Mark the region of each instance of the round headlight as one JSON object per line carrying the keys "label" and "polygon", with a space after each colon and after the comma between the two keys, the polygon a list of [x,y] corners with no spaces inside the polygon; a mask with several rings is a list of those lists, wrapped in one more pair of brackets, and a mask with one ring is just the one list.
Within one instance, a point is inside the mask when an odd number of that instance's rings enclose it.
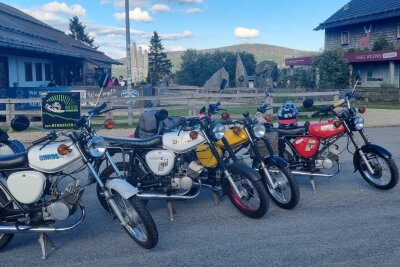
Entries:
{"label": "round headlight", "polygon": [[223,125],[219,123],[218,123],[216,124],[215,124],[212,130],[214,136],[217,140],[222,139],[224,135],[225,129],[224,125]]}
{"label": "round headlight", "polygon": [[364,121],[363,117],[359,116],[355,116],[353,119],[353,124],[355,129],[358,131],[362,130],[364,126]]}
{"label": "round headlight", "polygon": [[96,137],[92,137],[88,142],[87,147],[89,154],[93,157],[100,157],[106,152],[106,148],[107,146],[106,142],[103,138],[95,136]]}
{"label": "round headlight", "polygon": [[266,129],[264,125],[260,123],[258,123],[253,126],[253,130],[255,137],[260,138],[264,136],[266,131]]}

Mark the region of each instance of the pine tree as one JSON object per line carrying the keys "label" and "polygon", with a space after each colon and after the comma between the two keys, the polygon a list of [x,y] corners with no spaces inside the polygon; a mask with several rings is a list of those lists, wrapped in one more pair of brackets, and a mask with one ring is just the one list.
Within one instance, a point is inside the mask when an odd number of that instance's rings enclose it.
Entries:
{"label": "pine tree", "polygon": [[150,40],[149,55],[148,53],[149,59],[149,73],[150,77],[149,78],[152,83],[159,81],[162,77],[171,73],[172,64],[170,59],[167,58],[167,54],[164,52],[164,48],[161,42],[161,39],[155,30],[154,33]]}
{"label": "pine tree", "polygon": [[94,37],[90,37],[88,33],[85,32],[86,26],[83,25],[79,20],[77,16],[75,16],[71,19],[69,19],[70,23],[69,24],[69,28],[71,33],[68,35],[75,39],[80,41],[89,46],[95,49],[99,48],[94,46]]}

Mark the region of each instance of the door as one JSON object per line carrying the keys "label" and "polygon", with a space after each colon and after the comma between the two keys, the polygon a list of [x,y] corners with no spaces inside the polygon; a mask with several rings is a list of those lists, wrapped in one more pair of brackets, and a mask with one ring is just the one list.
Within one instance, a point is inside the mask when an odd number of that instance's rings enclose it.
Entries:
{"label": "door", "polygon": [[9,86],[9,73],[8,62],[8,58],[6,57],[0,57],[0,88],[10,87]]}

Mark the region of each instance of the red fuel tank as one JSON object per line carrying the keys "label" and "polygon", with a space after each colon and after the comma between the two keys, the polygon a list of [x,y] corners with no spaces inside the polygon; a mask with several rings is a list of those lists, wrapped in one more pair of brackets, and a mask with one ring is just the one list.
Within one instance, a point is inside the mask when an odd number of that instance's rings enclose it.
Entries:
{"label": "red fuel tank", "polygon": [[299,137],[296,137],[294,141],[294,146],[299,155],[303,157],[304,158],[310,158],[315,155],[318,151],[319,146],[320,142],[318,138],[314,137],[303,136]]}
{"label": "red fuel tank", "polygon": [[341,133],[346,130],[345,129],[345,128],[342,124],[337,128],[334,124],[335,121],[331,120],[329,120],[325,122],[321,122],[311,123],[309,126],[309,134],[316,137],[321,138],[330,138]]}

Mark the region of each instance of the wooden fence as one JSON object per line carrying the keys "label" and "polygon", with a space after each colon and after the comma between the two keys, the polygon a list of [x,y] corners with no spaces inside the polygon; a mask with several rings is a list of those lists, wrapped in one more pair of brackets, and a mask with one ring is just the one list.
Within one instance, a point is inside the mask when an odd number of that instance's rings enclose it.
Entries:
{"label": "wooden fence", "polygon": [[[339,91],[319,92],[301,92],[281,93],[277,92],[273,94],[273,97],[267,98],[264,92],[256,89],[249,89],[229,88],[220,93],[216,91],[200,90],[177,90],[159,91],[159,96],[139,96],[134,98],[135,104],[133,111],[136,119],[132,122],[137,122],[139,114],[151,103],[157,108],[164,108],[168,110],[187,110],[187,116],[197,116],[198,110],[203,106],[220,100],[222,107],[227,109],[241,107],[251,107],[255,107],[266,101],[274,107],[279,107],[284,100],[290,100],[301,106],[303,100],[309,97],[314,98],[314,105],[328,105],[339,98]],[[0,99],[0,104],[5,104],[5,110],[0,110],[0,117],[5,117],[5,121],[0,122],[0,125],[9,125],[14,116],[23,115],[30,117],[33,125],[41,125],[41,110],[16,110],[16,104],[35,103],[41,103],[41,98],[30,98],[28,99]],[[114,97],[112,98],[101,98],[98,103],[108,102],[108,107],[115,107],[118,109],[107,115],[107,117],[112,117],[116,115],[123,117],[128,115],[127,98],[122,98]],[[81,98],[81,110],[82,114],[86,114],[92,107],[89,103],[95,103],[97,99]],[[127,123],[128,119],[117,119],[116,123]],[[309,115],[309,113],[304,113],[301,115]],[[102,123],[98,119],[97,123]],[[92,123],[96,123],[95,119]],[[250,113],[253,110],[249,109]]]}

